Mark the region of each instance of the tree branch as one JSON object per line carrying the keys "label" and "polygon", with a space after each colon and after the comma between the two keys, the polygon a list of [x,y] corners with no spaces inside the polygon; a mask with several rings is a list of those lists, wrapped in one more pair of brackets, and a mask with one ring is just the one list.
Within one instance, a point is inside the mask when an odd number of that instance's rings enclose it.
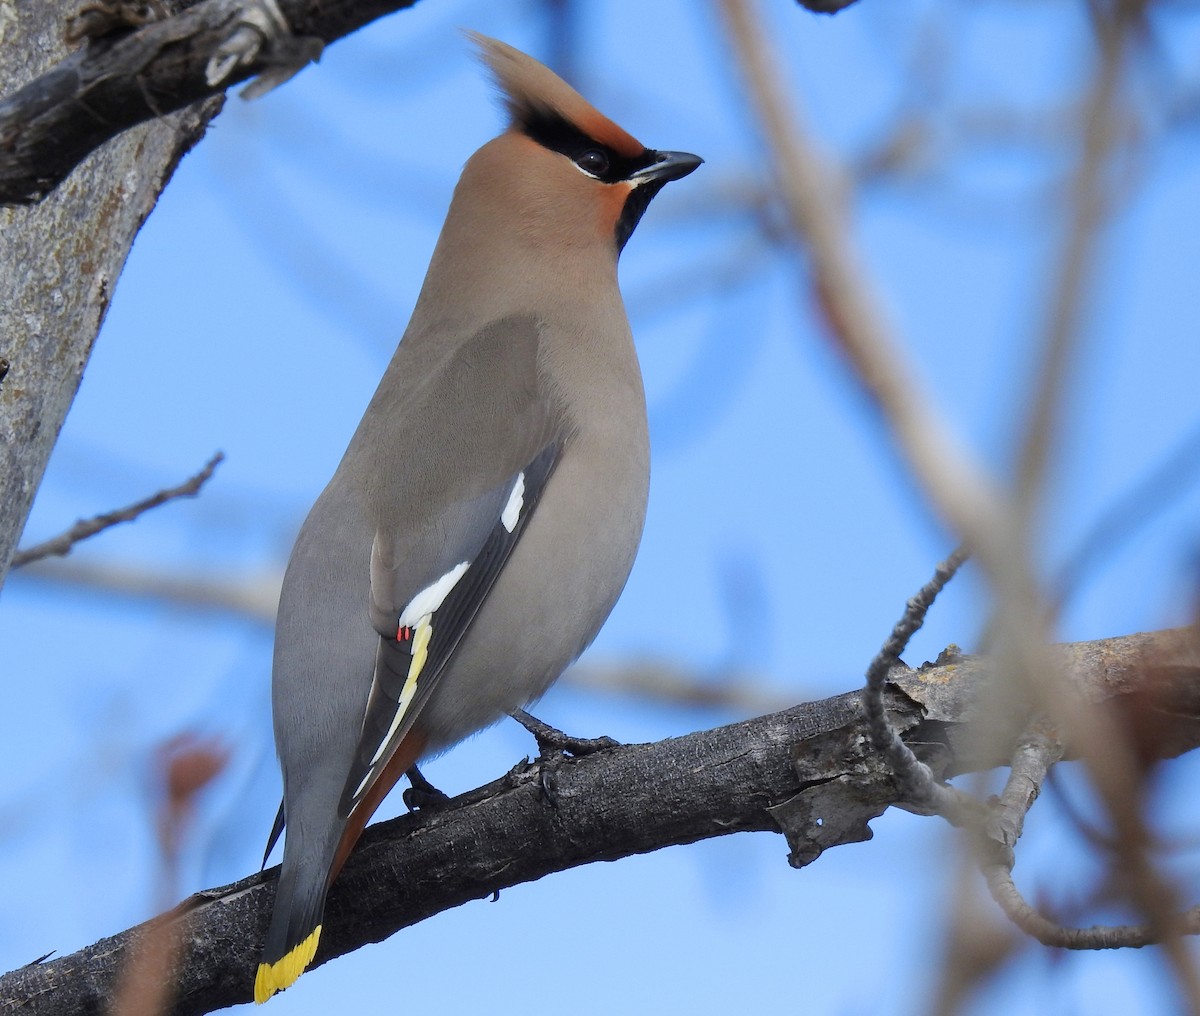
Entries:
{"label": "tree branch", "polygon": [[[346,0],[333,4],[320,0],[159,0],[171,16],[133,29],[99,36],[0,102],[0,205],[37,203],[56,187],[86,155],[130,127],[177,110],[201,99],[223,94],[228,87],[255,75],[272,74],[268,88],[318,56],[322,45],[342,37],[383,16],[412,6],[417,0]],[[854,0],[798,0],[809,11],[832,14],[850,5]],[[282,16],[281,31],[271,31],[270,19],[257,15],[274,9]],[[86,35],[90,29],[87,18],[71,21],[71,35]],[[102,19],[102,31],[110,29],[109,19]]]}
{"label": "tree branch", "polygon": [[224,458],[223,453],[217,452],[200,471],[181,484],[162,490],[144,499],[120,509],[101,514],[90,519],[77,521],[71,528],[51,539],[17,552],[12,559],[12,569],[51,556],[66,556],[77,543],[121,523],[133,521],[146,512],[171,500],[196,496]]}
{"label": "tree branch", "polygon": [[[411,814],[370,828],[331,892],[317,965],[442,911],[559,870],[744,830],[785,829],[794,866],[807,865],[830,847],[871,838],[868,822],[902,797],[901,789],[872,749],[860,693],[851,693],[737,724],[652,744],[624,746],[543,765],[520,764],[504,777],[435,810]],[[990,671],[987,659],[952,656],[916,671],[898,664],[892,673],[887,705],[893,725],[939,777],[1005,763],[1005,755],[980,756],[979,745],[1011,745],[1028,723],[1027,710],[980,715],[980,693]],[[274,893],[275,869],[193,897],[162,919],[180,922],[183,953],[175,968],[176,1015],[185,1016],[247,1001]],[[1172,755],[1200,746],[1200,653],[1192,630],[1175,630],[1057,647],[1052,653],[1074,692],[1090,703],[1136,695],[1143,686],[1147,659],[1170,664],[1171,684],[1156,680],[1155,693],[1184,725],[1158,749]],[[152,924],[146,924],[54,961],[23,967],[0,978],[0,1010],[18,1007],[27,1016],[89,1014],[107,1011],[116,977]],[[978,737],[983,724],[1001,727],[1004,737]]]}
{"label": "tree branch", "polygon": [[807,9],[816,13],[833,14],[837,13],[852,5],[857,0],[796,0],[800,5]]}
{"label": "tree branch", "polygon": [[[322,44],[342,37],[385,14],[412,6],[417,0],[357,0],[332,4],[322,0],[176,0],[163,8],[176,13],[139,28],[94,39],[0,101],[0,204],[36,203],[55,188],[87,154],[134,125],[171,113],[199,100],[223,94],[230,85],[269,71],[275,84],[318,55]],[[278,11],[283,20],[277,23],[263,17],[262,11]]]}

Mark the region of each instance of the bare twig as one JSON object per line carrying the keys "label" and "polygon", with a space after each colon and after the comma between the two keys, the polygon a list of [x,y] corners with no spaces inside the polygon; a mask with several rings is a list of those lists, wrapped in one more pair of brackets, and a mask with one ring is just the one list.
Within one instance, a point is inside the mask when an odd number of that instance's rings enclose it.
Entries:
{"label": "bare twig", "polygon": [[1183,934],[1200,934],[1200,907],[1156,924],[1069,928],[1044,916],[1025,900],[1011,876],[1015,862],[1014,847],[1022,832],[1025,817],[1038,795],[1049,770],[1063,756],[1063,745],[1047,730],[1036,724],[1017,748],[1007,786],[994,806],[994,814],[989,830],[990,843],[985,847],[995,856],[981,865],[991,895],[1011,921],[1043,945],[1080,950],[1089,950],[1143,946]]}
{"label": "bare twig", "polygon": [[1010,766],[1010,773],[1002,794],[992,803],[992,813],[988,822],[987,835],[1000,851],[1004,862],[1010,872],[1014,862],[1013,850],[1023,831],[1025,817],[1040,794],[1042,785],[1051,767],[1062,759],[1064,748],[1048,727],[1035,720],[1015,748]]}
{"label": "bare twig", "polygon": [[[986,839],[982,844],[982,870],[992,897],[1014,924],[1046,946],[1079,950],[1141,947],[1150,944],[1163,944],[1170,955],[1172,945],[1180,936],[1200,934],[1200,905],[1178,914],[1170,911],[1171,895],[1146,862],[1145,842],[1129,843],[1125,837],[1112,838],[1107,844],[1130,871],[1131,879],[1146,880],[1133,887],[1134,895],[1151,920],[1146,924],[1071,928],[1048,918],[1027,902],[1013,880],[1014,848],[1022,833],[1026,815],[1037,798],[1051,767],[1063,758],[1065,747],[1053,731],[1040,721],[1033,722],[1018,743],[1012,759],[1010,776],[1002,793],[993,804]],[[1188,992],[1189,960],[1171,957],[1184,988]],[[1152,690],[1153,670],[1145,667],[1148,687]]]}
{"label": "bare twig", "polygon": [[935,779],[931,771],[902,740],[887,718],[883,694],[890,670],[901,662],[900,657],[912,636],[922,625],[928,609],[968,556],[964,548],[959,548],[937,567],[933,578],[907,602],[905,611],[867,670],[864,697],[864,707],[872,740],[900,780],[902,791],[911,803],[931,810],[960,826],[982,817],[982,808],[974,799]]}
{"label": "bare twig", "polygon": [[1009,918],[1026,933],[1046,946],[1076,950],[1094,950],[1143,947],[1149,945],[1166,943],[1183,935],[1200,935],[1200,906],[1192,908],[1173,918],[1165,927],[1155,924],[1109,926],[1101,925],[1084,928],[1066,927],[1043,916],[1024,899],[1013,883],[1010,872],[1000,865],[993,865],[984,870],[991,894]]}
{"label": "bare twig", "polygon": [[151,496],[120,509],[105,513],[86,520],[80,520],[62,534],[29,548],[17,551],[13,558],[12,567],[16,568],[47,557],[68,555],[76,544],[118,524],[135,520],[144,513],[169,501],[180,498],[196,496],[224,458],[223,453],[217,452],[200,471],[178,486],[162,490]]}

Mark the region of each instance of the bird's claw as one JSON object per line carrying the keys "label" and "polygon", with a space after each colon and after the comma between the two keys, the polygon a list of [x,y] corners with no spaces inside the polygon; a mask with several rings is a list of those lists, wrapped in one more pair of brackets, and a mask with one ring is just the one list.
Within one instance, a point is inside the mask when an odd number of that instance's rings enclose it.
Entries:
{"label": "bird's claw", "polygon": [[564,753],[574,757],[583,757],[604,750],[620,746],[620,742],[610,737],[580,738],[571,736],[556,728],[539,720],[523,710],[518,709],[509,714],[535,738],[539,751],[539,758],[543,760],[555,755]]}
{"label": "bird's claw", "polygon": [[406,773],[410,783],[410,787],[405,789],[402,795],[403,802],[410,811],[425,810],[442,806],[449,802],[450,797],[432,785],[423,775],[415,764]]}

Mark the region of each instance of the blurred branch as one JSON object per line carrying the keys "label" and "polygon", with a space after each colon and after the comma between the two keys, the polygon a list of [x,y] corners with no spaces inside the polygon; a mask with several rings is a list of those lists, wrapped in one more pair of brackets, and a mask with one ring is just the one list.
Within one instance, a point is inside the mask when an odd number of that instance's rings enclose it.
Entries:
{"label": "blurred branch", "polygon": [[[87,154],[136,124],[163,116],[202,99],[222,95],[229,86],[259,74],[267,76],[261,91],[278,83],[318,56],[322,44],[342,37],[385,14],[411,6],[416,0],[348,0],[333,4],[320,0],[165,0],[157,6],[169,16],[121,33],[106,24],[99,35],[0,101],[0,204],[36,203],[55,188]],[[72,30],[85,36],[89,30],[74,22]]]}
{"label": "blurred branch", "polygon": [[1093,22],[1099,41],[1098,67],[1083,110],[1083,142],[1074,176],[1065,196],[1070,205],[1057,276],[1050,281],[1048,308],[1041,345],[1041,361],[1034,370],[1035,393],[1028,416],[1018,464],[1017,505],[1019,525],[1026,530],[1033,524],[1058,439],[1071,369],[1082,334],[1081,322],[1086,292],[1098,254],[1098,240],[1107,205],[1106,184],[1109,157],[1116,145],[1121,116],[1120,91],[1125,55],[1133,27],[1141,21],[1144,3],[1140,0],[1115,0],[1111,14],[1101,13],[1101,5],[1093,5]]}
{"label": "blurred branch", "polygon": [[[180,848],[189,833],[197,800],[205,788],[228,765],[229,751],[217,741],[203,739],[191,733],[183,733],[160,745],[154,755],[154,774],[162,784],[162,795],[155,821],[161,864],[160,880],[162,905],[168,906],[177,896]],[[171,971],[177,962],[182,942],[178,922],[158,922],[130,951],[127,963],[116,979],[113,1004],[107,1016],[160,1016],[167,1011],[172,997]]]}
{"label": "blurred branch", "polygon": [[[718,0],[733,51],[747,86],[748,98],[759,115],[779,189],[795,236],[804,243],[816,297],[833,339],[849,360],[863,389],[882,414],[898,449],[934,506],[988,573],[999,593],[1028,592],[1033,580],[1026,572],[1004,495],[961,446],[911,372],[894,339],[851,242],[845,214],[845,194],[832,171],[796,123],[796,110],[782,83],[759,16],[749,0]],[[1035,625],[1023,632],[1027,639],[1038,630]]]}
{"label": "blurred branch", "polygon": [[[831,847],[870,838],[869,821],[903,798],[903,790],[871,748],[861,693],[855,692],[748,721],[651,744],[621,746],[583,757],[520,764],[499,780],[431,811],[413,813],[369,828],[330,894],[317,965],[453,907],[568,868],[745,830],[785,829],[795,866],[807,864]],[[116,978],[136,944],[163,922],[179,922],[183,950],[173,972],[177,1016],[189,1016],[248,1000],[271,905],[276,868],[231,885],[195,895],[170,914],[60,959],[20,968],[0,978],[0,1009],[18,1008],[29,1016],[91,1014],[107,1011]],[[1003,715],[980,708],[980,693],[992,667],[984,658],[956,657],[947,663],[914,670],[896,665],[888,676],[887,708],[895,727],[939,777],[1004,763],[1006,754],[980,755],[979,727],[1000,725],[1014,739],[1028,721],[1027,708]],[[1185,736],[1159,748],[1173,754],[1200,746],[1200,655],[1191,630],[1167,631],[1057,647],[1052,651],[1079,710],[1100,702],[1117,702],[1139,691],[1146,655],[1173,664],[1176,679],[1169,688],[1169,708],[1188,719]]]}
{"label": "blurred branch", "polygon": [[178,574],[110,562],[72,560],[34,563],[21,572],[20,579],[78,586],[85,589],[150,602],[159,602],[167,606],[228,614],[260,625],[273,626],[277,607],[282,575],[274,572],[238,580],[217,579],[195,574]]}
{"label": "blurred branch", "polygon": [[[1200,905],[1179,914],[1168,913],[1150,924],[1114,926],[1099,925],[1086,928],[1071,928],[1049,919],[1028,903],[1013,881],[1012,870],[1015,864],[1014,847],[1021,835],[1026,815],[1039,794],[1050,768],[1063,757],[1064,747],[1051,730],[1036,721],[1022,738],[1014,755],[1010,775],[1003,792],[993,804],[993,821],[989,830],[992,859],[981,865],[991,895],[1010,920],[1027,934],[1049,947],[1089,950],[1142,947],[1180,936],[1200,934]],[[1110,845],[1119,856],[1129,849],[1115,839]],[[1148,686],[1142,691],[1153,690],[1154,670],[1147,668]]]}
{"label": "blurred branch", "polygon": [[1198,424],[1154,467],[1106,508],[1100,517],[1086,532],[1081,542],[1059,570],[1052,585],[1054,610],[1061,610],[1069,598],[1078,591],[1084,579],[1155,516],[1165,510],[1182,494],[1186,487],[1200,478],[1200,424]]}
{"label": "blurred branch", "polygon": [[[282,576],[272,572],[239,580],[221,580],[199,575],[182,575],[118,564],[74,560],[34,563],[22,571],[21,579],[72,585],[112,595],[198,611],[214,611],[272,629],[274,624]],[[700,673],[669,661],[647,660],[585,662],[568,669],[563,682],[591,693],[627,695],[672,706],[728,710],[746,716],[783,709],[797,698],[796,691],[773,686],[762,675],[718,668]]]}
{"label": "blurred branch", "polygon": [[[716,0],[727,27],[730,44],[746,83],[748,101],[759,116],[777,184],[795,236],[804,246],[815,297],[834,341],[853,367],[858,383],[882,414],[892,440],[930,502],[975,559],[992,585],[1006,688],[1021,686],[1050,715],[1066,726],[1071,718],[1069,699],[1057,681],[1045,679],[1052,672],[1044,653],[1048,640],[1041,598],[1011,500],[961,445],[937,409],[938,404],[913,377],[885,319],[852,242],[845,207],[845,190],[798,123],[797,106],[783,86],[775,55],[765,35],[761,17],[751,0]],[[1089,758],[1108,747],[1102,731],[1080,730],[1075,733],[1090,745]]]}
{"label": "blurred branch", "polygon": [[120,523],[133,521],[146,512],[167,502],[179,498],[196,496],[204,485],[212,476],[216,468],[224,459],[223,453],[217,452],[200,471],[181,484],[162,490],[151,496],[121,509],[105,513],[86,520],[80,520],[64,533],[27,549],[17,551],[13,558],[11,568],[17,568],[50,556],[66,556],[76,544]]}
{"label": "blurred branch", "polygon": [[593,693],[625,695],[649,702],[655,702],[674,707],[726,710],[744,715],[755,715],[785,708],[796,699],[797,694],[771,685],[759,675],[718,670],[703,673],[664,661],[631,659],[631,660],[576,664],[567,670],[562,680],[570,686]]}
{"label": "blurred branch", "polygon": [[[1089,259],[1097,197],[1085,193],[1067,248],[1066,293],[1057,301],[1048,332],[1046,362],[1050,377],[1045,381],[1022,459],[1021,477],[1015,497],[1007,495],[959,444],[930,397],[914,381],[886,323],[853,248],[842,187],[798,123],[796,104],[785,89],[757,7],[749,0],[717,0],[753,107],[759,116],[782,200],[807,257],[812,287],[831,334],[885,420],[891,436],[929,500],[981,565],[994,590],[997,682],[991,709],[1012,710],[1014,700],[1033,703],[1063,739],[1075,745],[1113,822],[1122,849],[1119,857],[1132,899],[1145,914],[1155,939],[1161,942],[1192,1008],[1200,1013],[1200,981],[1179,938],[1180,927],[1168,886],[1145,855],[1146,832],[1136,795],[1139,780],[1123,731],[1105,711],[1078,712],[1048,650],[1049,620],[1030,555],[1033,539],[1031,507],[1044,473],[1043,453],[1051,438],[1075,330],[1076,299]],[[1092,4],[1098,31],[1115,35],[1101,39],[1106,55],[1125,45],[1124,29],[1140,12],[1141,3],[1116,1],[1112,25],[1099,4]],[[1085,149],[1084,181],[1100,173],[1099,156],[1108,148],[1108,119],[1098,115]],[[1102,64],[1091,109],[1113,94],[1122,64],[1110,55]],[[1003,743],[998,734],[980,730],[995,749]]]}
{"label": "blurred branch", "polygon": [[[1061,428],[1073,362],[1082,337],[1082,317],[1086,291],[1097,256],[1099,236],[1106,210],[1109,157],[1116,144],[1120,118],[1120,100],[1126,55],[1143,20],[1146,0],[1116,0],[1088,5],[1098,45],[1097,64],[1084,109],[1083,142],[1069,195],[1066,231],[1056,277],[1051,280],[1049,308],[1035,378],[1035,392],[1019,454],[1014,523],[1031,544]],[[1067,938],[1078,937],[1088,948],[1160,942],[1192,1011],[1200,1014],[1200,975],[1180,937],[1200,927],[1200,910],[1180,918],[1171,885],[1149,858],[1150,837],[1143,815],[1141,786],[1131,744],[1119,729],[1101,719],[1091,722],[1093,746],[1085,753],[1090,775],[1115,830],[1116,866],[1132,900],[1147,918],[1147,927],[1093,929],[1090,933],[1056,927],[1026,904],[1011,881],[1011,862],[985,866],[989,888],[1015,922],[1043,941],[1065,946]],[[1052,764],[1056,734],[1042,747],[1047,767]],[[1052,720],[1052,728],[1067,718],[1060,714]]]}

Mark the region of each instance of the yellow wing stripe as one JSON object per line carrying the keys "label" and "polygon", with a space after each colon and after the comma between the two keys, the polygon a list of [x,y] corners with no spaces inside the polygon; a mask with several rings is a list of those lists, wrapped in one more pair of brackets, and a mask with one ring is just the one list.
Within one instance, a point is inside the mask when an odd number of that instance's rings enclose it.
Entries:
{"label": "yellow wing stripe", "polygon": [[432,633],[432,614],[426,614],[419,619],[416,625],[411,652],[412,656],[406,678],[397,702],[396,711],[388,731],[371,761],[371,768],[355,791],[355,797],[359,796],[367,786],[375,766],[379,763],[388,745],[401,724],[416,693],[418,679],[425,665],[428,655],[428,648]]}
{"label": "yellow wing stripe", "polygon": [[278,961],[270,964],[262,963],[258,966],[254,989],[254,999],[256,1004],[263,1004],[275,993],[292,985],[305,970],[314,957],[322,929],[322,925],[318,925],[313,932]]}
{"label": "yellow wing stripe", "polygon": [[428,648],[432,633],[432,613],[420,618],[416,627],[411,662],[398,704],[397,720],[403,717],[416,691],[417,680],[427,660]]}

